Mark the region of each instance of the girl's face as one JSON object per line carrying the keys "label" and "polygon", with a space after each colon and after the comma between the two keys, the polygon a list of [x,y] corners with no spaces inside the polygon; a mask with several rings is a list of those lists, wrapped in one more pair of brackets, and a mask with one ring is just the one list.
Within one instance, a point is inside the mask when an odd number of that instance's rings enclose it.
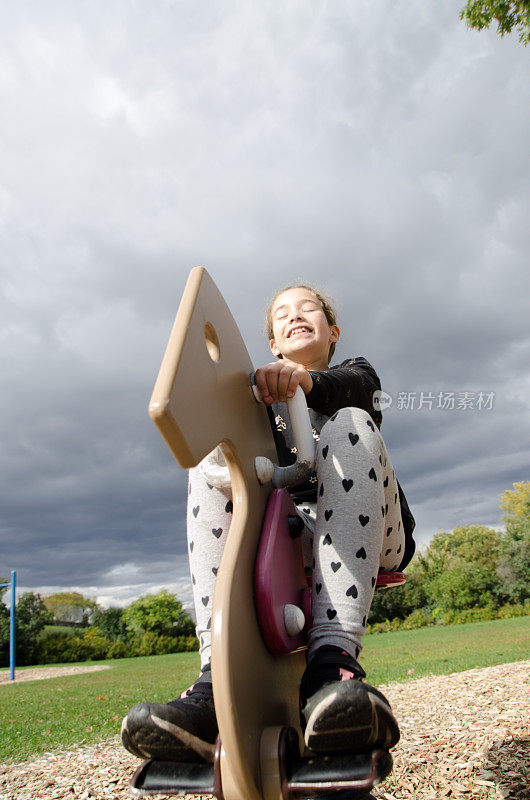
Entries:
{"label": "girl's face", "polygon": [[281,355],[285,358],[315,369],[328,369],[328,355],[331,343],[338,341],[340,334],[338,326],[329,324],[320,300],[309,290],[301,287],[296,287],[286,290],[277,297],[272,308],[272,319],[273,337],[270,341],[271,351],[277,356]]}

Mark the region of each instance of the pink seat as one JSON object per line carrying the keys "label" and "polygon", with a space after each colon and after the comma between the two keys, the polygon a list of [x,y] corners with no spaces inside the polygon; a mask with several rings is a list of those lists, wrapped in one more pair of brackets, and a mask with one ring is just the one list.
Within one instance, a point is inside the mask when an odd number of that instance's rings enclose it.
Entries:
{"label": "pink seat", "polygon": [[376,583],[376,589],[393,588],[402,585],[406,582],[406,576],[404,572],[390,571],[379,572]]}
{"label": "pink seat", "polygon": [[[268,650],[274,654],[287,654],[307,647],[307,634],[312,618],[312,602],[311,577],[305,575],[300,535],[291,535],[288,516],[296,516],[296,510],[289,493],[286,489],[276,489],[271,492],[266,510],[255,567],[255,589],[257,613],[262,635]],[[286,630],[285,615],[286,606],[304,611],[305,623],[298,633],[291,634]],[[395,572],[379,572],[375,588],[390,588],[400,586],[406,582],[405,573]]]}
{"label": "pink seat", "polygon": [[[258,617],[262,634],[269,651],[275,654],[286,654],[307,646],[307,635],[305,631],[291,637],[285,628],[284,609],[286,605],[293,605],[302,608],[308,584],[305,574],[300,538],[291,538],[288,519],[289,515],[296,515],[296,510],[287,489],[276,489],[271,492],[266,509],[255,568],[255,588]],[[310,614],[305,614],[306,620],[311,618]]]}

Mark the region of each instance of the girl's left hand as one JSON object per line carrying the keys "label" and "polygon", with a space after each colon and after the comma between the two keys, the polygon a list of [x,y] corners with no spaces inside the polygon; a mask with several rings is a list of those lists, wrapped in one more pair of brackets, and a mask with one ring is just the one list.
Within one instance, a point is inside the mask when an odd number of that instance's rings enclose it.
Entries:
{"label": "girl's left hand", "polygon": [[308,371],[300,364],[284,359],[269,363],[256,370],[255,374],[257,387],[264,403],[270,405],[275,402],[284,402],[294,396],[299,384],[307,396],[313,387],[313,380]]}

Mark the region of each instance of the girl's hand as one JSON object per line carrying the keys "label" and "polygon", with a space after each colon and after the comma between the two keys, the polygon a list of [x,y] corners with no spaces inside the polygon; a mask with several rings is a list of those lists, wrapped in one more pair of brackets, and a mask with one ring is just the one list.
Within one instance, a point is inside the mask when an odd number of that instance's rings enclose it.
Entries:
{"label": "girl's hand", "polygon": [[257,387],[264,402],[269,405],[279,401],[284,402],[294,396],[299,384],[307,396],[313,387],[313,380],[308,371],[301,365],[286,359],[282,359],[268,364],[256,370],[255,374]]}

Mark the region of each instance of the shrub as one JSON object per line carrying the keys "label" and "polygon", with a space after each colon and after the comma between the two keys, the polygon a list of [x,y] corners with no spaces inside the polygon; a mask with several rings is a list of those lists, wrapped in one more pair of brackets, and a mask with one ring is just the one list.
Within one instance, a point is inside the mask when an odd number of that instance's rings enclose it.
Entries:
{"label": "shrub", "polygon": [[510,604],[506,604],[500,607],[497,612],[498,618],[510,618],[528,615],[530,615],[530,600],[526,600],[524,603]]}
{"label": "shrub", "polygon": [[401,628],[407,630],[428,626],[431,626],[435,624],[435,618],[424,609],[417,609],[407,616],[402,623]]}
{"label": "shrub", "polygon": [[89,654],[87,660],[101,660],[106,658],[109,648],[112,643],[110,640],[100,635],[97,629],[90,627],[84,632],[82,639],[84,645],[88,645],[88,650]]}
{"label": "shrub", "polygon": [[178,637],[174,637],[166,635],[157,635],[148,630],[142,637],[138,649],[138,655],[157,655],[198,650],[199,644],[197,638],[190,636]]}
{"label": "shrub", "polygon": [[81,635],[69,636],[59,632],[49,634],[38,643],[38,663],[55,663],[97,660],[102,660],[108,657],[108,652],[112,644],[108,639],[101,637],[94,628],[89,628]]}
{"label": "shrub", "polygon": [[106,658],[109,659],[117,659],[129,657],[136,655],[132,650],[127,644],[120,640],[116,640],[111,643],[107,651]]}
{"label": "shrub", "polygon": [[367,626],[367,633],[380,633],[400,630],[413,629],[433,625],[447,625],[509,618],[530,615],[530,600],[522,604],[507,604],[495,609],[491,607],[445,611],[439,608],[434,609],[431,614],[425,609],[420,609],[413,612],[403,620],[397,618],[373,624]]}
{"label": "shrub", "polygon": [[184,636],[176,638],[179,644],[179,649],[172,652],[193,652],[199,650],[199,643],[198,639],[194,636]]}
{"label": "shrub", "polygon": [[39,640],[43,641],[47,639],[65,639],[70,638],[79,634],[78,629],[72,627],[58,626],[46,626],[43,631],[39,635]]}

